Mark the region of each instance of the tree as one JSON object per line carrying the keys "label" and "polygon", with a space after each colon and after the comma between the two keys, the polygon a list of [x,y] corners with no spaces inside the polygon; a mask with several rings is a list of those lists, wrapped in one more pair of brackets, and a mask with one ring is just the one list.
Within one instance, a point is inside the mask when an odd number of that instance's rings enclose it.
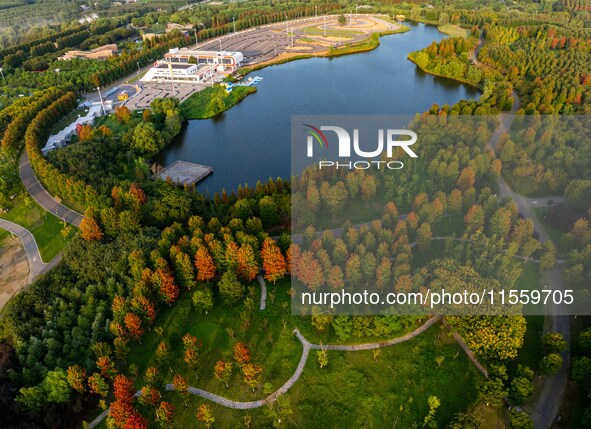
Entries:
{"label": "tree", "polygon": [[144,332],[143,328],[141,326],[141,321],[140,317],[133,313],[129,312],[125,314],[124,323],[128,331],[130,336],[138,341],[140,339]]}
{"label": "tree", "polygon": [[222,98],[218,96],[212,98],[208,106],[209,116],[215,116],[224,111],[225,109],[225,104]]}
{"label": "tree", "polygon": [[94,218],[85,216],[82,220],[80,226],[81,236],[84,240],[89,241],[99,241],[103,238],[103,233],[98,223]]}
{"label": "tree", "polygon": [[194,306],[198,311],[206,313],[213,308],[213,295],[212,291],[208,288],[202,288],[204,289],[199,289],[194,292],[192,296],[192,302]]}
{"label": "tree", "polygon": [[273,197],[271,196],[265,196],[259,200],[259,210],[262,222],[267,227],[273,226],[279,222],[279,216],[277,206]]}
{"label": "tree", "polygon": [[563,362],[562,356],[557,353],[550,353],[544,357],[540,363],[540,370],[542,374],[550,376],[555,375],[559,371],[562,366]]}
{"label": "tree", "polygon": [[199,357],[199,352],[201,348],[201,341],[196,337],[188,333],[182,338],[185,351],[184,356],[184,360],[190,368],[195,369],[198,363]]}
{"label": "tree", "polygon": [[197,270],[197,280],[206,282],[212,280],[216,275],[216,267],[213,258],[205,246],[201,246],[197,251],[195,257],[195,266]]}
{"label": "tree", "polygon": [[109,386],[107,382],[101,375],[97,373],[93,373],[88,379],[88,383],[90,392],[98,395],[104,398],[107,396],[109,390]]}
{"label": "tree", "polygon": [[156,410],[156,420],[160,427],[165,428],[173,428],[173,422],[175,410],[175,406],[168,402],[162,401],[159,406]]}
{"label": "tree", "polygon": [[534,425],[531,419],[527,413],[523,411],[519,411],[516,409],[511,409],[511,418],[510,427],[513,429],[533,429]]}
{"label": "tree", "polygon": [[591,358],[584,356],[578,356],[573,359],[571,371],[571,377],[574,382],[578,384],[582,387],[586,389],[591,388]]}
{"label": "tree", "polygon": [[222,360],[216,362],[214,369],[214,376],[225,384],[226,388],[229,388],[229,380],[232,374],[232,363],[227,361],[220,361]]}
{"label": "tree", "polygon": [[253,392],[258,384],[260,383],[262,374],[262,368],[258,365],[251,363],[247,363],[241,366],[244,377],[244,382],[251,388]]}
{"label": "tree", "polygon": [[265,279],[274,283],[277,280],[283,277],[287,270],[285,259],[282,254],[280,249],[272,238],[268,238],[264,240],[261,252],[261,256],[263,261],[263,268],[265,272]]}
{"label": "tree", "polygon": [[161,400],[162,396],[159,390],[154,387],[150,385],[145,385],[141,390],[141,394],[138,399],[141,404],[147,406],[155,407]]}
{"label": "tree", "polygon": [[128,123],[131,118],[131,113],[129,109],[125,106],[116,106],[115,109],[115,116],[117,120],[121,123]]}
{"label": "tree", "polygon": [[176,391],[180,394],[183,399],[183,401],[186,408],[187,406],[188,390],[189,386],[185,378],[178,374],[174,376],[173,380],[173,384]]}
{"label": "tree", "polygon": [[89,125],[79,125],[76,127],[76,131],[81,142],[82,141],[87,141],[91,139],[92,137],[93,132],[93,128]]}
{"label": "tree", "polygon": [[131,148],[141,153],[155,154],[161,150],[164,145],[164,141],[160,131],[158,131],[153,123],[149,122],[141,122],[133,130],[131,138]]}
{"label": "tree", "polygon": [[245,364],[250,362],[250,352],[248,348],[244,343],[238,342],[234,345],[234,358],[237,363],[240,367],[244,365]]}
{"label": "tree", "polygon": [[556,248],[551,240],[546,240],[542,245],[542,254],[540,257],[540,271],[547,271],[551,270],[554,266],[556,262]]}
{"label": "tree", "polygon": [[100,370],[101,375],[107,379],[114,377],[116,373],[115,365],[109,356],[99,356],[96,361],[97,368]]}
{"label": "tree", "polygon": [[341,27],[342,26],[346,25],[347,19],[346,21],[346,17],[342,14],[338,16],[338,23]]}
{"label": "tree", "polygon": [[464,192],[470,188],[474,186],[476,178],[476,174],[474,170],[470,167],[465,167],[461,172],[459,176],[457,181],[457,185],[460,191]]}
{"label": "tree", "polygon": [[223,301],[227,305],[231,305],[237,303],[244,296],[245,289],[241,282],[237,278],[235,272],[231,271],[226,271],[222,276],[218,284],[219,291]]}
{"label": "tree", "polygon": [[435,414],[437,409],[441,404],[441,403],[437,396],[431,395],[428,398],[429,411],[427,415],[424,419],[424,423],[423,426],[427,428],[437,428],[437,423],[435,419]]}
{"label": "tree", "polygon": [[509,390],[509,397],[514,404],[518,405],[522,405],[533,395],[534,389],[533,385],[530,379],[523,376],[519,376],[511,379],[511,384]]}
{"label": "tree", "polygon": [[162,299],[170,305],[175,301],[179,294],[179,290],[174,281],[174,278],[171,273],[167,270],[162,268],[158,268],[154,273],[153,278],[154,283],[158,286],[158,290]]}
{"label": "tree", "polygon": [[78,365],[73,365],[68,368],[67,373],[67,379],[68,383],[72,389],[80,393],[84,393],[86,389],[86,370]]}
{"label": "tree", "polygon": [[43,388],[46,394],[46,399],[48,402],[59,403],[63,403],[68,402],[71,390],[67,376],[66,371],[61,368],[48,372],[43,383]]}
{"label": "tree", "polygon": [[273,427],[278,428],[283,427],[283,421],[287,420],[288,417],[294,413],[290,405],[289,401],[285,395],[283,396],[279,396],[276,401],[269,403],[265,411],[265,415],[273,419]]}
{"label": "tree", "polygon": [[419,250],[424,251],[428,250],[430,247],[432,239],[432,233],[430,224],[424,221],[417,230],[417,243]]}
{"label": "tree", "polygon": [[[158,365],[164,366],[168,364],[171,357],[170,354],[170,349],[169,344],[164,341],[162,341],[158,344],[155,355],[156,361],[160,364]],[[172,373],[172,368],[171,371]]]}
{"label": "tree", "polygon": [[114,395],[116,400],[121,402],[130,404],[133,402],[135,393],[134,384],[132,379],[121,374],[118,374],[115,378],[113,384],[114,391]]}
{"label": "tree", "polygon": [[499,378],[490,378],[480,382],[478,386],[478,392],[480,400],[484,401],[488,405],[495,407],[499,407],[503,405],[503,401],[507,394],[507,392],[504,386],[503,380]]}
{"label": "tree", "polygon": [[326,349],[322,349],[322,350],[317,351],[317,355],[318,361],[320,368],[323,368],[327,366],[329,362],[328,359],[327,351]]}
{"label": "tree", "polygon": [[207,429],[211,428],[215,421],[212,410],[210,406],[205,404],[201,404],[203,405],[200,405],[196,414],[196,418],[200,421],[204,423]]}
{"label": "tree", "polygon": [[542,343],[550,352],[557,353],[561,353],[567,349],[568,345],[561,333],[555,332],[550,332],[542,336]]}
{"label": "tree", "polygon": [[237,260],[238,264],[236,270],[237,275],[242,279],[246,281],[251,281],[255,278],[259,271],[259,268],[256,259],[255,254],[251,245],[247,243],[243,243],[240,247],[238,251]]}

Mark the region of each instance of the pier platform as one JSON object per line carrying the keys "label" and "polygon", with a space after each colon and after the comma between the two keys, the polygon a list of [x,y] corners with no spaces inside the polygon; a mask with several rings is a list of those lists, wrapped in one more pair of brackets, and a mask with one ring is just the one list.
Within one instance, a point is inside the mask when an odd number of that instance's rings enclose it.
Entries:
{"label": "pier platform", "polygon": [[184,161],[178,160],[161,171],[158,175],[162,180],[167,180],[168,177],[175,184],[179,186],[192,185],[198,183],[214,171],[211,167]]}

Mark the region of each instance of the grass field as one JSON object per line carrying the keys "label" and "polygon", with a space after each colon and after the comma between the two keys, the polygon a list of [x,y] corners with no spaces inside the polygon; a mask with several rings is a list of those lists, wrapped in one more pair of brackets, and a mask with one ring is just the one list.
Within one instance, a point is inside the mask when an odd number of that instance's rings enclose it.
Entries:
{"label": "grass field", "polygon": [[446,24],[438,26],[438,30],[443,33],[451,37],[458,37],[467,38],[470,34],[470,30],[460,27],[462,26],[451,24]]}
{"label": "grass field", "polygon": [[[13,202],[13,206],[7,213],[0,215],[2,218],[18,224],[29,230],[33,235],[39,248],[43,261],[48,262],[58,253],[62,250],[65,245],[75,234],[77,229],[71,225],[69,235],[65,239],[61,233],[64,227],[63,223],[60,219],[46,211],[40,206],[27,194],[20,194]],[[0,241],[10,234],[0,229]]]}
{"label": "grass field", "polygon": [[[249,94],[256,92],[256,87],[235,86],[230,93],[226,93],[225,89],[221,86],[215,86],[207,88],[192,95],[181,104],[181,109],[186,119],[204,119],[212,117],[230,108],[243,99]],[[210,103],[218,96],[223,102],[224,106],[223,110],[216,112],[212,111]]]}
{"label": "grass field", "polygon": [[[375,359],[371,351],[353,352],[328,352],[328,367],[319,369],[315,350],[311,352],[302,377],[285,396],[293,412],[285,427],[323,428],[328,427],[354,427],[382,428],[387,423],[399,422],[398,427],[411,427],[414,422],[421,423],[428,411],[427,397],[437,395],[443,404],[436,414],[443,426],[456,412],[463,410],[475,399],[475,384],[479,376],[457,345],[446,337],[438,324],[427,332],[408,342],[382,349]],[[302,347],[291,331],[297,327],[311,341],[325,344],[338,342],[334,335],[316,333],[308,318],[291,316],[287,280],[270,285],[266,311],[258,311],[258,286],[252,291],[253,306],[242,304],[229,308],[219,303],[206,316],[193,310],[188,293],[184,293],[172,307],[163,309],[154,324],[163,328],[163,337],[170,343],[172,352],[171,371],[164,371],[165,381],[170,383],[175,373],[181,373],[191,385],[236,400],[245,401],[263,398],[279,387],[293,374],[301,355]],[[197,396],[190,396],[186,408],[177,392],[167,392],[164,397],[176,404],[177,412],[174,427],[196,427],[195,411],[201,403],[210,403],[214,411],[216,428],[235,428],[240,426],[245,415],[252,415],[254,427],[272,427],[265,408],[246,411],[235,411],[211,403]],[[242,380],[239,370],[235,367],[228,389],[212,375],[216,360],[231,360],[234,341],[246,342],[252,353],[252,361],[263,366],[263,380],[253,393]],[[141,388],[141,379],[146,367],[153,363],[155,349],[160,339],[153,330],[143,335],[142,344],[133,345],[126,367],[137,366],[140,381],[135,386]],[[187,331],[203,340],[201,359],[196,370],[191,370],[182,360],[183,349],[181,339]],[[401,329],[397,336],[417,326],[413,324]],[[445,358],[440,366],[435,362],[438,355]],[[358,342],[377,341],[372,338],[354,340]]]}
{"label": "grass field", "polygon": [[562,243],[561,237],[564,232],[561,231],[549,223],[546,218],[547,212],[547,207],[539,207],[533,209],[537,218],[542,224],[552,240],[559,250],[563,251],[567,250],[561,246],[561,241]]}

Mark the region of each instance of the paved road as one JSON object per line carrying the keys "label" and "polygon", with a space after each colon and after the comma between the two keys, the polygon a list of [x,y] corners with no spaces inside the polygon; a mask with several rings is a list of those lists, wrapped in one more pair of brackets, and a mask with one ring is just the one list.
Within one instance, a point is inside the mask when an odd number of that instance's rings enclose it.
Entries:
{"label": "paved road", "polygon": [[[545,378],[542,391],[531,415],[535,429],[550,429],[554,423],[562,402],[568,379],[568,373],[570,365],[570,354],[571,337],[568,311],[564,305],[551,304],[547,309],[551,318],[551,330],[562,334],[568,345],[567,350],[562,354],[564,362],[559,372],[554,376]],[[501,175],[497,180],[500,196],[509,198],[516,202],[520,214],[533,221],[535,230],[542,242],[551,239],[543,224],[539,220],[532,209],[540,204],[547,205],[549,199],[559,203],[564,201],[563,197],[533,198],[525,197],[513,191]],[[514,116],[520,105],[519,96],[513,91],[514,104],[510,113],[501,115],[501,121],[489,143],[492,150],[495,150],[500,137],[510,129]],[[564,290],[564,283],[561,268],[557,265],[552,270],[546,274],[546,283],[553,290]],[[545,332],[549,326],[549,323],[545,323]]]}
{"label": "paved road", "polygon": [[49,212],[71,224],[79,228],[83,215],[57,202],[45,189],[38,180],[32,168],[25,150],[19,162],[19,175],[26,189],[36,202]]}
{"label": "paved road", "polygon": [[36,242],[30,231],[19,225],[11,222],[4,219],[0,219],[0,228],[10,232],[19,237],[23,245],[27,258],[29,266],[29,276],[28,283],[30,283],[38,276],[48,271],[56,265],[60,260],[62,256],[58,256],[48,263],[43,262]]}

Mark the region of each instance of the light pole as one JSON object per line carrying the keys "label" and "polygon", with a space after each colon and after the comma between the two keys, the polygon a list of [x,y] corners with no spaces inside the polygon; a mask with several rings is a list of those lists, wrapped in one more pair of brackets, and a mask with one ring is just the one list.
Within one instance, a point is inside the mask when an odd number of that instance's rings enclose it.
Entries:
{"label": "light pole", "polygon": [[176,92],[174,84],[174,78],[173,71],[172,62],[169,62],[168,65],[169,65],[169,69],[171,81],[171,85],[172,89],[173,97],[176,97]]}
{"label": "light pole", "polygon": [[324,15],[324,38],[326,38],[326,15]]}
{"label": "light pole", "polygon": [[106,110],[103,101],[100,89],[101,88],[97,86],[97,90],[98,92],[101,105],[103,112],[103,114],[106,114]]}
{"label": "light pole", "polygon": [[0,67],[0,73],[2,76],[3,82],[5,82],[5,78],[3,72],[3,68]]}
{"label": "light pole", "polygon": [[235,17],[233,17],[233,32],[236,33],[236,30]]}
{"label": "light pole", "polygon": [[222,44],[221,37],[217,40],[219,40],[219,50],[221,53],[222,49]]}
{"label": "light pole", "polygon": [[318,20],[318,16],[317,14],[318,10],[318,6],[316,4],[315,9],[315,15],[316,21]]}
{"label": "light pole", "polygon": [[197,30],[195,26],[194,30],[195,40],[195,49],[199,48],[198,47],[198,39]]}
{"label": "light pole", "polygon": [[137,66],[137,76],[138,84],[139,86],[140,78],[140,66],[139,62],[136,62]]}

